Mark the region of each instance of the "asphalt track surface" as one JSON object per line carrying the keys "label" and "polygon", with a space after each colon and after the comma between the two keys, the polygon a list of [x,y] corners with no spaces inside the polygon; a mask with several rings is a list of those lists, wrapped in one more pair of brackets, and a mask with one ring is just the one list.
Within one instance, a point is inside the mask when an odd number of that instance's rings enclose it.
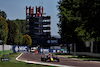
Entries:
{"label": "asphalt track surface", "polygon": [[[44,62],[44,63],[58,64],[63,65],[69,66],[80,67],[100,67],[100,62],[90,61],[84,61],[71,58],[59,57],[60,61],[61,62]],[[41,61],[41,56],[44,56],[44,54],[39,54],[27,53],[23,53],[21,57],[18,59],[22,60],[33,61],[39,62],[42,62],[44,61]]]}

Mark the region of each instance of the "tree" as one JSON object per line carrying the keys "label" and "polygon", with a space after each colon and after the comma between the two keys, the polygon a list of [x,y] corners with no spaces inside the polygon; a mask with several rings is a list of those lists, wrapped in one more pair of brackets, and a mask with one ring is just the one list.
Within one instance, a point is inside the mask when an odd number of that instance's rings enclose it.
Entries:
{"label": "tree", "polygon": [[58,7],[59,12],[58,16],[60,20],[59,21],[58,25],[59,29],[59,33],[61,36],[62,40],[66,43],[72,43],[70,42],[74,43],[79,44],[80,41],[80,45],[83,41],[84,42],[90,39],[91,38],[93,38],[100,37],[100,27],[99,29],[100,23],[100,19],[99,21],[100,13],[100,8],[99,10],[100,4],[100,0],[91,0],[93,1],[85,0],[80,0],[82,1],[78,0],[61,0],[57,3],[59,4]]}
{"label": "tree", "polygon": [[7,14],[5,12],[0,10],[0,16],[4,18],[5,20],[7,16]]}
{"label": "tree", "polygon": [[3,40],[3,52],[4,50],[4,44],[8,43],[7,42],[8,34],[8,25],[5,19],[1,17],[0,18],[0,40]]}
{"label": "tree", "polygon": [[93,1],[85,0],[80,0],[82,1],[78,0],[62,0],[58,2],[59,4],[58,8],[60,12],[58,15],[59,19],[60,17],[60,23],[59,21],[58,27],[60,27],[60,31],[59,31],[61,36],[63,40],[63,41],[70,42],[74,42],[78,44],[80,40],[80,45],[83,41],[84,42],[90,39],[91,38],[99,39],[97,38],[100,37],[100,32],[99,32],[100,30],[99,25],[100,27],[100,22],[99,18],[100,14],[100,8],[99,10],[100,4],[100,0],[91,0]]}
{"label": "tree", "polygon": [[75,2],[71,0],[61,0],[57,3],[59,4],[58,7],[59,12],[58,16],[60,20],[58,26],[60,28],[59,32],[63,41],[63,43],[66,43],[67,44],[67,48],[70,53],[70,50],[68,44],[75,42],[78,40],[77,33],[76,35],[75,29],[76,29],[78,25],[77,24],[81,21],[77,21],[81,19],[80,18],[77,14],[78,14],[78,11],[74,10],[76,9],[80,6],[76,5],[75,6]]}
{"label": "tree", "polygon": [[[90,38],[95,38],[99,36],[100,32],[99,32],[100,30],[99,25],[100,27],[100,22],[99,18],[100,14],[100,8],[99,10],[100,4],[100,0],[91,0],[93,1],[85,0],[81,0],[83,1],[77,0],[61,0],[58,2],[59,6],[58,5],[59,12],[58,16],[60,20],[60,21],[58,25],[58,26],[60,29],[60,31],[59,32],[62,37],[62,38],[66,40],[71,38],[72,39],[75,41],[76,39],[77,38],[82,39],[80,40],[85,41],[89,39]],[[66,36],[68,37],[65,37]],[[76,38],[75,37],[76,35]],[[64,37],[66,38],[63,38]]]}
{"label": "tree", "polygon": [[100,7],[99,9],[100,5],[100,0],[91,0],[93,1],[86,0],[82,0],[80,3],[80,9],[79,10],[81,15],[82,21],[84,24],[83,29],[87,29],[86,30],[90,35],[91,33],[91,37],[96,38],[96,37],[100,37],[100,34],[99,36],[100,32],[100,27],[99,29],[100,23],[100,18],[99,20],[100,14]]}
{"label": "tree", "polygon": [[25,35],[26,31],[26,20],[25,20],[15,19],[17,20],[13,20],[13,21],[18,23],[19,28],[22,34]]}
{"label": "tree", "polygon": [[58,16],[60,20],[58,26],[60,28],[60,32],[59,30],[61,36],[64,41],[65,39],[65,42],[69,43],[67,42],[71,43],[77,39],[77,32],[76,34],[75,29],[79,26],[80,26],[81,17],[80,16],[78,13],[80,12],[78,11],[77,10],[79,6],[80,5],[76,4],[76,1],[72,0],[62,0],[58,2],[59,4],[58,8],[60,12],[59,12]]}
{"label": "tree", "polygon": [[23,39],[24,45],[31,46],[32,44],[32,40],[30,36],[26,34],[26,35],[23,36]]}
{"label": "tree", "polygon": [[8,39],[8,44],[13,45],[22,45],[23,43],[23,37],[21,36],[23,36],[20,30],[20,28],[17,22],[13,21],[7,20],[9,30]]}

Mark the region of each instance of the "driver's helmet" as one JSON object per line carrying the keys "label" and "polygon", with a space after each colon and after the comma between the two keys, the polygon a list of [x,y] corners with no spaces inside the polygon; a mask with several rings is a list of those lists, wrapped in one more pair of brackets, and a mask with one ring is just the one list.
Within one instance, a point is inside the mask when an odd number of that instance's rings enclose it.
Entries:
{"label": "driver's helmet", "polygon": [[51,53],[48,54],[51,55]]}

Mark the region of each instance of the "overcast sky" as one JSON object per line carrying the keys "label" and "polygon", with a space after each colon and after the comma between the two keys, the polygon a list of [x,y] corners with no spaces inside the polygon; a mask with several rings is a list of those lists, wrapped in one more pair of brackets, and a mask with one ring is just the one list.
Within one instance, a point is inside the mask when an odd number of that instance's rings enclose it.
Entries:
{"label": "overcast sky", "polygon": [[58,16],[57,15],[59,11],[58,11],[56,6],[59,4],[56,2],[60,0],[0,0],[0,8],[1,10],[6,12],[7,15],[7,19],[13,20],[18,19],[26,19],[26,12],[25,14],[26,10],[26,8],[25,10],[26,6],[30,7],[28,6],[34,7],[39,6],[37,7],[42,6],[44,7],[44,13],[47,13],[45,14],[51,16],[51,35],[60,35],[57,33],[58,31],[57,23],[59,22]]}

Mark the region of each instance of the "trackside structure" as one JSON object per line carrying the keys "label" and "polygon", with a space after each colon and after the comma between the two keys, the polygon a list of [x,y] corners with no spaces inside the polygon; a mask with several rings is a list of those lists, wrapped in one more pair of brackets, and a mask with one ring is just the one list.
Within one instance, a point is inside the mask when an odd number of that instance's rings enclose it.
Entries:
{"label": "trackside structure", "polygon": [[31,6],[29,7],[26,6],[26,34],[30,35],[32,39],[32,46],[37,46],[37,45],[45,47],[49,47],[51,45],[47,44],[47,40],[50,40],[51,35],[49,34],[51,34],[50,30],[50,26],[51,20],[50,21],[51,17],[49,16],[44,16],[43,7],[39,6],[40,7],[35,6],[37,7],[32,7],[31,9]]}

